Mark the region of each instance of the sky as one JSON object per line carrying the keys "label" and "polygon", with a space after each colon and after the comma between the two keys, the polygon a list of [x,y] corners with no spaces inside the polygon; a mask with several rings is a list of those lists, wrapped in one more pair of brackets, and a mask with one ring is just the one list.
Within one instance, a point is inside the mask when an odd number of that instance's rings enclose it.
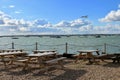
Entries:
{"label": "sky", "polygon": [[34,34],[32,35],[41,34],[120,34],[120,0],[0,0],[0,35],[17,35]]}

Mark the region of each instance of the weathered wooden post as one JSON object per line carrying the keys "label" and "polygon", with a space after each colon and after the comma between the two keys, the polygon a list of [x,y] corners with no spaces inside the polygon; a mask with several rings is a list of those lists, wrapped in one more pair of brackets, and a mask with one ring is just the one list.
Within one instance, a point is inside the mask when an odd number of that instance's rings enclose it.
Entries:
{"label": "weathered wooden post", "polygon": [[65,50],[66,50],[65,53],[66,55],[68,52],[68,43],[66,41]]}
{"label": "weathered wooden post", "polygon": [[104,44],[104,52],[106,55],[106,51],[107,47],[106,49],[107,46],[105,42]]}
{"label": "weathered wooden post", "polygon": [[14,42],[12,42],[12,49],[14,49]]}
{"label": "weathered wooden post", "polygon": [[38,50],[38,43],[36,41],[36,50]]}

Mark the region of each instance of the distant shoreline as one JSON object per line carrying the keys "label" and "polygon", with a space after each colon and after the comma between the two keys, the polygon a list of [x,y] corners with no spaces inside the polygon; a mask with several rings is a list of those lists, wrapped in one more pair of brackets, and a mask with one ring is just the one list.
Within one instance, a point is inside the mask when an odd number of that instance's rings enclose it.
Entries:
{"label": "distant shoreline", "polygon": [[43,34],[39,35],[1,35],[0,37],[34,37],[39,36],[37,37],[48,36],[97,36],[95,35],[104,36],[120,36],[120,34],[48,34],[42,35]]}

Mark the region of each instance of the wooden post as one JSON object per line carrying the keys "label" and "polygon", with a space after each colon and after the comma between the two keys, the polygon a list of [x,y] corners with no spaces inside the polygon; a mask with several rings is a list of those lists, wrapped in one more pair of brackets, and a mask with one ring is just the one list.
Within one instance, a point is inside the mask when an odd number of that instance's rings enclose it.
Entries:
{"label": "wooden post", "polygon": [[38,50],[38,43],[36,41],[36,50]]}
{"label": "wooden post", "polygon": [[14,49],[14,42],[12,42],[12,49]]}
{"label": "wooden post", "polygon": [[68,43],[66,41],[65,51],[66,49],[65,54],[69,53],[68,52]]}
{"label": "wooden post", "polygon": [[104,43],[104,52],[106,55],[106,43]]}

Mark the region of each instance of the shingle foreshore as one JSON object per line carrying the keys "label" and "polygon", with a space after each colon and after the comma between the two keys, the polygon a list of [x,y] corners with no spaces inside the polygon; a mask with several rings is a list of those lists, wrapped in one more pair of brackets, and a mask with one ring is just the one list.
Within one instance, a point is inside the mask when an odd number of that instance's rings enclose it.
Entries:
{"label": "shingle foreshore", "polygon": [[99,64],[95,64],[87,65],[87,61],[79,60],[78,63],[74,63],[74,60],[72,59],[67,59],[66,61],[65,59],[64,66],[66,68],[62,69],[58,68],[60,67],[50,68],[47,73],[44,69],[34,68],[38,66],[37,64],[34,65],[30,64],[31,68],[27,70],[23,71],[21,70],[22,68],[21,64],[16,63],[13,65],[7,65],[6,69],[3,65],[4,64],[0,62],[0,80],[120,80],[120,63],[117,63],[115,64],[111,62],[113,61],[109,60],[105,61],[107,62],[100,62]]}

